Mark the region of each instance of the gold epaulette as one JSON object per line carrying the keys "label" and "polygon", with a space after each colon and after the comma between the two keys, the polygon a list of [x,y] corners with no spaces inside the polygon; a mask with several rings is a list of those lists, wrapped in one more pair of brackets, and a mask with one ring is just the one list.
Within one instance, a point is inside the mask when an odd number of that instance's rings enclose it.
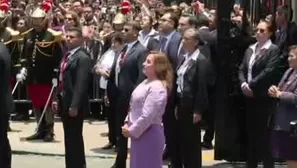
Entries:
{"label": "gold epaulette", "polygon": [[16,31],[9,27],[6,27],[6,30],[10,33],[11,37],[11,41],[16,41],[20,39],[20,32],[18,31]]}
{"label": "gold epaulette", "polygon": [[51,33],[54,37],[53,41],[56,42],[62,41],[63,37],[62,39],[63,36],[63,33],[60,31],[56,31],[50,28],[48,28],[47,31]]}
{"label": "gold epaulette", "polygon": [[22,38],[23,37],[33,30],[33,28],[30,29],[22,33],[21,34]]}

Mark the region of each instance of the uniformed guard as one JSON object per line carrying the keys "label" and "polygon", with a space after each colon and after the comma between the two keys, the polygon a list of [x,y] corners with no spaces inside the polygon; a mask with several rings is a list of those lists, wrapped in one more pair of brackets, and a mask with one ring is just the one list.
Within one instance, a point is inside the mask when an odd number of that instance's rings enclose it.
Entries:
{"label": "uniformed guard", "polygon": [[37,8],[31,13],[32,25],[33,28],[22,34],[24,39],[24,44],[22,54],[22,64],[27,70],[27,79],[29,95],[32,101],[33,109],[35,113],[36,119],[38,123],[45,108],[45,114],[42,119],[40,124],[37,129],[36,133],[31,136],[27,137],[26,140],[31,140],[42,139],[46,142],[50,142],[54,140],[54,134],[53,130],[54,122],[54,114],[50,111],[50,107],[45,107],[52,88],[52,78],[58,78],[57,71],[60,61],[62,57],[62,32],[58,32],[48,28],[48,12],[51,10],[52,2],[46,1],[41,6]]}

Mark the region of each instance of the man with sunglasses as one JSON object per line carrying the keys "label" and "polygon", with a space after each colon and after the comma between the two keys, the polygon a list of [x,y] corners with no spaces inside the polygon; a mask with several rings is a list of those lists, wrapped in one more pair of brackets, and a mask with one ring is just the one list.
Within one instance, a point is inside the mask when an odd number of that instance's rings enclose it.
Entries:
{"label": "man with sunglasses", "polygon": [[[52,87],[53,87],[52,82],[53,78],[57,78],[57,69],[62,55],[62,48],[61,44],[62,36],[62,32],[58,32],[48,28],[47,29],[48,21],[46,9],[38,8],[33,11],[31,15],[32,23],[32,29],[28,30],[29,31],[23,33],[24,43],[21,62],[22,66],[27,69],[28,75],[27,80],[29,95],[32,102],[33,110],[35,114],[36,119],[38,123],[38,129],[36,133],[24,139],[29,141],[32,140],[41,139],[47,142],[52,142],[54,139],[54,115],[49,109],[46,102],[50,96],[50,92]],[[44,113],[43,118],[41,118],[43,111]]]}

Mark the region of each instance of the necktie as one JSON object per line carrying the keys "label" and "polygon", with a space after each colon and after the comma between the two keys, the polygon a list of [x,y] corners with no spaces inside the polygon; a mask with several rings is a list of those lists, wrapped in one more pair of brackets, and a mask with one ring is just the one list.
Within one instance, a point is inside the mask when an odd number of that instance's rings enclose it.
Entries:
{"label": "necktie", "polygon": [[165,52],[165,50],[167,39],[166,37],[162,37],[160,41],[160,51]]}
{"label": "necktie", "polygon": [[60,75],[61,83],[60,88],[63,89],[63,86],[64,74],[67,64],[70,54],[70,52],[67,52],[64,56],[62,61],[61,64],[60,69],[60,73],[61,77]]}
{"label": "necktie", "polygon": [[120,60],[119,65],[121,69],[124,63],[125,58],[127,54],[127,46],[125,46],[120,55]]}

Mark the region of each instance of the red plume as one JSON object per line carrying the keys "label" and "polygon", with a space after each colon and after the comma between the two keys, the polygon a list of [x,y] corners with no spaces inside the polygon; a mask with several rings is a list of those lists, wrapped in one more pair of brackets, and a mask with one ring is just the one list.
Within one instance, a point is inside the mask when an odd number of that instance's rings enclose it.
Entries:
{"label": "red plume", "polygon": [[9,8],[9,3],[5,0],[6,1],[1,1],[0,6],[0,10],[5,11],[3,12],[7,12]]}
{"label": "red plume", "polygon": [[52,3],[47,1],[46,1],[41,4],[41,8],[47,13],[52,7]]}
{"label": "red plume", "polygon": [[122,14],[126,15],[126,14],[130,12],[131,8],[131,3],[128,1],[123,1],[121,5],[121,8]]}
{"label": "red plume", "polygon": [[51,0],[47,0],[43,1],[43,3],[41,5],[41,7],[46,13],[50,11],[50,10],[53,6],[53,1]]}

